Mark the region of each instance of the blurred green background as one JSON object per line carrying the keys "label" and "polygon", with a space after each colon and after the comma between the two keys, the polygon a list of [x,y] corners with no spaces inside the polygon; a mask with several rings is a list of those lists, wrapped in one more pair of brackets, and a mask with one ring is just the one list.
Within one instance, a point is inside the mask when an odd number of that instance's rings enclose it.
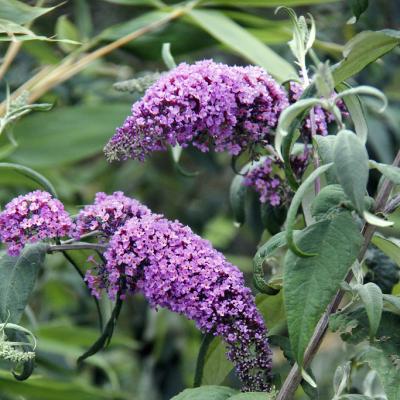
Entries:
{"label": "blurred green background", "polygon": [[[229,205],[229,186],[234,174],[229,156],[222,154],[204,154],[192,149],[184,150],[181,162],[185,169],[200,173],[190,178],[178,173],[168,152],[155,154],[143,164],[133,160],[109,165],[102,153],[104,144],[129,113],[131,105],[140,95],[115,90],[113,83],[141,76],[147,73],[166,70],[161,57],[162,43],[169,42],[176,61],[192,62],[206,58],[231,64],[245,64],[257,61],[257,46],[252,54],[243,32],[251,34],[257,43],[266,45],[277,54],[292,63],[287,43],[291,36],[291,26],[284,13],[274,14],[276,5],[294,5],[298,14],[311,12],[316,20],[318,41],[315,48],[320,60],[329,59],[333,64],[342,57],[342,45],[361,30],[400,29],[400,2],[393,0],[373,1],[356,24],[346,24],[352,16],[350,1],[257,1],[218,0],[201,2],[202,14],[181,17],[96,60],[77,74],[45,92],[39,101],[53,103],[52,111],[33,113],[15,124],[12,134],[17,146],[9,146],[9,136],[0,139],[0,159],[20,163],[38,170],[52,182],[70,211],[75,214],[80,206],[92,202],[96,191],[110,192],[121,190],[171,219],[178,219],[209,240],[249,276],[253,256],[260,239],[247,224],[239,228],[234,225]],[[166,400],[192,384],[201,335],[190,321],[164,310],[152,311],[139,295],[125,301],[113,341],[107,350],[98,354],[77,369],[76,360],[98,337],[98,324],[94,304],[78,275],[58,254],[48,257],[22,324],[33,330],[38,339],[37,374],[25,383],[15,382],[6,367],[0,373],[0,399],[88,399]],[[95,48],[111,43],[168,11],[161,2],[140,0],[68,0],[35,21],[32,27],[36,34],[72,39]],[[357,77],[357,83],[375,86],[386,92],[390,105],[384,115],[377,115],[375,102],[365,101],[370,130],[369,151],[375,159],[390,163],[400,142],[400,115],[397,111],[400,99],[400,53],[398,49],[368,68]],[[26,41],[0,84],[4,99],[7,84],[13,92],[46,65],[55,66],[75,51],[80,45],[43,41]],[[321,385],[321,399],[330,399],[333,372],[345,350],[334,335],[328,337],[314,364],[314,370]],[[220,346],[215,343],[210,354],[204,383],[238,385]],[[30,181],[10,172],[0,172],[0,199],[2,206],[12,198],[35,187]],[[280,297],[260,298],[261,308],[270,327],[277,332],[285,329],[283,316],[267,313],[271,302],[279,309]],[[277,349],[275,369],[281,372],[286,371],[282,354]],[[73,256],[85,269],[87,253]],[[110,304],[104,299],[102,306],[105,316],[110,313]],[[231,23],[240,34],[232,36],[226,24]],[[1,52],[5,54],[9,43],[1,41]],[[46,1],[45,6],[58,5],[59,1]],[[212,12],[218,12],[219,20],[210,18]],[[299,391],[299,398],[307,397]]]}

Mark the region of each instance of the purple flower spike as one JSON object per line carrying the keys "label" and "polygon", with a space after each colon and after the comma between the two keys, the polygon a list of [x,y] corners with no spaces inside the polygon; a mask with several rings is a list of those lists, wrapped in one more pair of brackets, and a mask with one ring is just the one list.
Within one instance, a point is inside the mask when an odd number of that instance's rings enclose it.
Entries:
{"label": "purple flower spike", "polygon": [[73,229],[73,237],[78,239],[83,235],[95,231],[103,232],[106,236],[110,236],[130,218],[135,217],[139,218],[151,212],[148,208],[137,201],[126,196],[121,192],[114,192],[111,196],[99,191],[96,195],[94,204],[85,206],[80,212],[77,217]]}
{"label": "purple flower spike", "polygon": [[22,196],[18,196],[6,205],[4,211],[0,213],[0,240],[8,246],[8,253],[13,256],[18,256],[26,243],[32,243],[51,238],[59,238],[69,234],[72,224],[70,217],[59,200],[55,199],[48,193],[43,191],[37,190]]}
{"label": "purple flower spike", "polygon": [[141,101],[133,103],[132,112],[105,147],[105,153],[109,160],[123,160],[129,158],[143,160],[153,151],[165,151],[169,145],[174,146],[178,144],[185,148],[191,144],[205,153],[212,148],[219,152],[226,151],[233,155],[237,155],[246,148],[268,142],[270,130],[276,126],[281,111],[289,104],[284,90],[261,68],[252,66],[242,67],[219,64],[208,59],[191,65],[183,63],[170,72],[164,75],[148,89]]}
{"label": "purple flower spike", "polygon": [[256,307],[253,295],[245,285],[243,275],[238,268],[226,261],[223,255],[214,249],[209,242],[194,234],[190,229],[177,221],[172,222],[155,213],[138,218],[132,218],[116,231],[104,256],[107,262],[105,266],[97,265],[87,278],[94,295],[99,295],[101,289],[105,289],[112,300],[117,295],[122,281],[130,292],[142,292],[153,308],[164,307],[194,320],[201,331],[221,336],[227,344],[227,356],[235,364],[237,373],[243,384],[243,391],[264,391],[270,389],[271,352],[263,319]]}

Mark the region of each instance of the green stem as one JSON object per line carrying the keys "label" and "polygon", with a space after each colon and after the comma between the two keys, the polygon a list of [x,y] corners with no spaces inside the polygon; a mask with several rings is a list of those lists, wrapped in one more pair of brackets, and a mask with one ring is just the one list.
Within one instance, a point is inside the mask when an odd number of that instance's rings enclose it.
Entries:
{"label": "green stem", "polygon": [[203,376],[205,360],[208,349],[211,343],[214,339],[214,335],[210,333],[206,333],[203,338],[199,351],[199,352],[197,360],[195,374],[193,387],[197,387],[201,386]]}

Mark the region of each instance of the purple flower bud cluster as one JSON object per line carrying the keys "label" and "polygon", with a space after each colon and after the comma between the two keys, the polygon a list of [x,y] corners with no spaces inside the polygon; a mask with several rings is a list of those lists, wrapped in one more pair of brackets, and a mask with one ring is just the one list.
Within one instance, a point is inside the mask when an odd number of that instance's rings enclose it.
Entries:
{"label": "purple flower bud cluster", "polygon": [[94,294],[99,295],[101,289],[105,289],[110,298],[115,298],[123,282],[128,292],[142,292],[153,308],[164,307],[181,314],[196,322],[199,329],[222,337],[228,345],[227,357],[236,365],[236,369],[245,391],[262,391],[270,389],[271,351],[268,344],[267,333],[262,317],[257,309],[250,289],[245,286],[243,275],[238,268],[227,262],[223,255],[214,249],[209,242],[194,234],[190,229],[177,221],[172,222],[157,214],[145,214],[128,219],[111,237],[108,249],[104,254],[106,261],[105,266],[98,264],[93,272],[87,278]]}
{"label": "purple flower bud cluster", "polygon": [[227,151],[233,155],[237,155],[246,148],[253,148],[258,144],[268,142],[270,130],[276,126],[280,113],[288,104],[286,93],[263,69],[254,66],[240,67],[216,63],[210,60],[204,60],[191,65],[183,63],[170,72],[165,74],[147,90],[143,98],[132,105],[132,112],[105,147],[105,153],[109,160],[117,160],[131,158],[143,160],[153,151],[165,151],[169,145],[174,146],[178,144],[185,148],[191,144],[206,153],[212,146],[217,152]]}
{"label": "purple flower bud cluster", "polygon": [[33,243],[47,239],[54,238],[59,238],[68,235],[70,232],[72,224],[71,218],[65,210],[63,205],[59,200],[55,199],[48,193],[43,191],[37,190],[22,196],[18,196],[6,205],[4,211],[0,213],[0,240],[8,246],[8,254],[16,257],[27,243]]}
{"label": "purple flower bud cluster", "polygon": [[[333,114],[327,111],[320,106],[316,106],[314,109],[314,116],[315,122],[316,134],[324,136],[328,135],[328,130],[329,124],[333,122],[335,119]],[[290,82],[289,89],[289,103],[292,104],[299,100],[304,90],[301,84],[297,82]],[[304,121],[301,128],[301,132],[304,138],[308,141],[310,140],[312,131],[311,126],[311,118],[308,116]],[[343,117],[347,117],[349,115],[346,107],[343,101],[339,100],[337,104],[341,112]]]}
{"label": "purple flower bud cluster", "polygon": [[[259,198],[261,203],[267,203],[274,207],[284,204],[288,204],[291,199],[293,194],[287,182],[276,172],[282,169],[282,162],[278,159],[274,157],[267,157],[263,160],[252,167],[246,175],[243,184],[248,187],[250,187],[257,192],[260,196]],[[308,151],[306,150],[303,154],[291,156],[291,164],[294,172],[297,177],[301,177],[308,163]]]}
{"label": "purple flower bud cluster", "polygon": [[149,209],[136,200],[128,197],[121,192],[114,192],[111,196],[99,191],[96,195],[94,204],[85,206],[79,213],[75,221],[73,232],[73,237],[78,239],[83,235],[95,231],[99,231],[108,237],[114,234],[115,231],[129,219],[134,217],[139,218],[144,215],[150,213]]}

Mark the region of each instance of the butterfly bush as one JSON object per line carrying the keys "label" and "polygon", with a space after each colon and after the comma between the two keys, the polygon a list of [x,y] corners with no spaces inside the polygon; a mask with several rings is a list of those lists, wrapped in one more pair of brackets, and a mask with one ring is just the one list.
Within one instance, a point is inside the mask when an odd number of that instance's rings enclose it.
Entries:
{"label": "butterfly bush", "polygon": [[[316,134],[324,136],[328,135],[328,130],[329,124],[335,120],[334,116],[331,112],[327,111],[320,106],[316,106],[313,108],[314,112],[314,116],[315,130]],[[290,82],[289,87],[289,99],[290,105],[298,101],[303,93],[304,90],[301,84],[297,82]],[[310,116],[307,116],[303,122],[301,127],[301,131],[303,138],[307,141],[309,141],[312,135],[312,124]],[[339,100],[337,104],[341,112],[343,117],[347,117],[349,114],[345,105],[343,101]]]}
{"label": "butterfly bush", "polygon": [[189,227],[183,225],[177,221],[172,222],[160,215],[151,213],[128,219],[111,237],[108,248],[104,255],[106,261],[105,265],[97,264],[95,270],[90,273],[87,279],[94,295],[98,296],[103,288],[111,299],[121,294],[121,281],[128,292],[142,292],[153,308],[164,307],[172,311],[183,314],[188,318],[195,321],[200,330],[222,337],[227,344],[227,356],[236,366],[237,373],[243,384],[243,390],[263,391],[270,389],[271,352],[263,319],[257,309],[250,289],[245,286],[243,275],[239,269],[227,261],[222,254],[212,248],[211,244],[192,232]]}
{"label": "butterfly bush", "polygon": [[83,235],[95,231],[101,231],[105,236],[110,236],[130,218],[135,217],[139,218],[144,215],[149,214],[150,210],[145,206],[137,201],[124,195],[123,192],[118,191],[110,195],[102,192],[96,193],[94,204],[85,206],[79,213],[75,221],[73,231],[73,235],[77,240]]}
{"label": "butterfly bush", "polygon": [[[276,172],[283,168],[283,164],[278,158],[271,156],[272,157],[267,157],[249,170],[244,179],[244,185],[253,189],[259,194],[259,199],[261,203],[267,203],[274,207],[289,203],[292,197],[293,193],[286,181]],[[291,156],[291,165],[294,172],[297,177],[300,177],[308,164],[309,155],[307,149],[303,154]]]}
{"label": "butterfly bush", "polygon": [[59,238],[65,236],[70,232],[72,224],[71,218],[65,210],[63,205],[58,199],[54,199],[49,193],[38,190],[19,196],[6,205],[4,211],[0,213],[0,240],[7,245],[9,255],[15,256],[19,255],[25,244],[32,243],[51,238]]}
{"label": "butterfly bush", "polygon": [[268,143],[271,129],[275,128],[281,112],[288,104],[286,93],[262,68],[251,66],[243,67],[226,65],[207,60],[190,65],[183,63],[164,75],[147,90],[143,98],[132,106],[132,112],[105,147],[105,154],[110,161],[131,158],[143,160],[153,151],[165,151],[169,145],[186,147],[191,144],[205,153],[212,148],[219,152],[226,151],[233,155],[237,155],[246,148],[253,149],[257,144]]}

